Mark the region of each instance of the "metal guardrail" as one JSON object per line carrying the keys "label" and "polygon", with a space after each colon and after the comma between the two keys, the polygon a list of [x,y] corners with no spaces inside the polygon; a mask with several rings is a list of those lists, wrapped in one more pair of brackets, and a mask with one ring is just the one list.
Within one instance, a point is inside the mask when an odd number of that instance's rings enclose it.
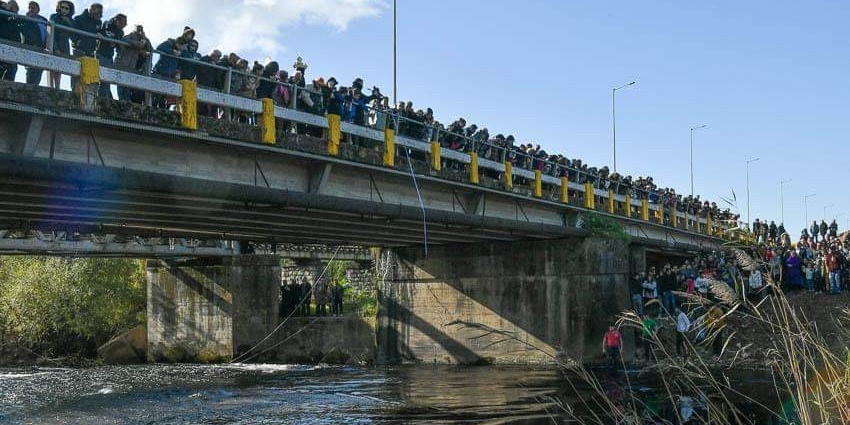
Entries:
{"label": "metal guardrail", "polygon": [[[13,63],[58,72],[76,77],[80,76],[81,68],[79,60],[57,56],[6,43],[0,43],[0,61]],[[103,82],[141,90],[151,93],[176,97],[182,96],[182,84],[155,77],[107,67],[99,67],[100,78]],[[684,229],[704,233],[701,228],[709,228],[709,219],[677,211],[672,215],[670,209],[656,203],[645,205],[644,201],[653,197],[650,193],[632,189],[633,196],[613,194],[614,201],[618,204],[625,204],[630,200],[631,210],[629,218],[634,216],[633,212],[636,207],[640,215],[647,215],[639,212],[645,207],[651,217],[649,221],[658,224],[664,224],[664,218],[658,218],[658,214],[665,214],[692,224]],[[197,101],[239,111],[257,114],[263,113],[262,101],[200,87],[197,90]],[[273,112],[275,118],[327,129],[328,122],[326,117],[291,108],[275,106]],[[384,143],[384,133],[379,130],[344,122],[340,132]],[[397,145],[425,154],[431,154],[431,143],[396,134],[395,138]],[[594,185],[587,186],[568,179],[568,191],[580,193],[586,198],[587,187],[591,188],[594,197],[604,201],[609,198],[609,192]],[[440,154],[442,159],[468,165],[472,162],[472,154],[441,147]],[[502,175],[506,170],[506,164],[482,158],[478,160],[478,167],[495,171]],[[564,168],[580,182],[597,179],[584,171],[549,162],[550,166]],[[537,178],[535,171],[517,166],[513,171],[513,176],[533,181]],[[562,186],[562,179],[548,174],[541,174],[540,182],[557,188]],[[381,111],[394,120],[409,119],[386,111]],[[722,232],[729,228],[718,221],[712,224]],[[289,85],[296,92],[301,88]],[[435,134],[445,131],[434,128]],[[545,160],[530,158],[531,162]],[[229,68],[227,72],[239,72]],[[517,152],[518,157],[526,154]],[[460,137],[466,136],[448,133]],[[485,145],[494,148],[504,148]]]}

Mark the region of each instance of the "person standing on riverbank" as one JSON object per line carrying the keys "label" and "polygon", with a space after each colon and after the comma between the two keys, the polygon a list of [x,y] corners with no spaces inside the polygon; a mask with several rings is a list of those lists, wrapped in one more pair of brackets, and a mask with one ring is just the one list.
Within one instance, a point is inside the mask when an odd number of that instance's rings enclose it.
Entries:
{"label": "person standing on riverbank", "polygon": [[691,326],[691,322],[686,313],[679,308],[677,308],[678,316],[677,314],[676,350],[678,355],[687,357],[687,349],[686,345],[687,337],[687,333]]}
{"label": "person standing on riverbank", "polygon": [[649,314],[644,317],[642,324],[642,341],[644,353],[646,361],[652,361],[655,357],[653,347],[656,333],[658,328],[658,323],[653,314]]}
{"label": "person standing on riverbank", "polygon": [[621,350],[623,342],[622,334],[612,325],[608,329],[603,338],[603,354],[607,354],[608,361],[608,365],[613,368],[617,365],[617,363],[621,356]]}

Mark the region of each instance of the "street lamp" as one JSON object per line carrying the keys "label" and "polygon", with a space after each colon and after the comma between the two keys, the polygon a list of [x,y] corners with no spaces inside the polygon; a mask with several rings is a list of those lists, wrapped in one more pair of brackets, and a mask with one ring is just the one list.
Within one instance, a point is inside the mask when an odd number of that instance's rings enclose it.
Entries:
{"label": "street lamp", "polygon": [[612,122],[613,144],[613,172],[617,173],[616,154],[616,99],[615,95],[617,91],[634,85],[637,83],[634,81],[623,85],[612,89]]}
{"label": "street lamp", "polygon": [[823,221],[826,221],[827,215],[827,210],[835,206],[835,204],[829,204],[831,205],[824,206],[823,209],[824,210],[823,217]]}
{"label": "street lamp", "polygon": [[753,158],[746,161],[746,173],[747,195],[747,216],[748,226],[751,222],[750,197],[750,187],[749,168],[750,164],[761,159],[757,157],[758,158]]}
{"label": "street lamp", "polygon": [[789,183],[794,179],[788,179],[786,180],[780,181],[780,205],[781,215],[780,213],[781,222],[784,226],[784,184]]}
{"label": "street lamp", "polygon": [[393,106],[398,105],[397,90],[397,1],[393,0]]}
{"label": "street lamp", "polygon": [[706,128],[708,125],[701,125],[690,128],[690,175],[691,197],[695,196],[694,195],[694,183],[693,150],[693,143],[694,131]]}
{"label": "street lamp", "polygon": [[803,227],[804,229],[807,228],[808,224],[808,215],[807,200],[812,197],[816,196],[816,193],[812,193],[803,197],[805,215],[805,219]]}

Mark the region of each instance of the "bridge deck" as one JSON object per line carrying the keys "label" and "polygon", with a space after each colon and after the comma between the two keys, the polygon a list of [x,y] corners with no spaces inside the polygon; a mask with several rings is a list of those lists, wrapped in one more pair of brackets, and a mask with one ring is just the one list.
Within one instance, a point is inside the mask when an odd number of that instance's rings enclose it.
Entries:
{"label": "bridge deck", "polygon": [[[427,237],[429,243],[461,243],[500,240],[543,239],[586,234],[580,225],[591,206],[596,213],[618,220],[632,236],[669,245],[714,246],[722,242],[719,224],[663,209],[643,201],[571,183],[566,191],[562,180],[515,169],[516,185],[509,191],[496,177],[505,174],[505,165],[479,159],[478,184],[470,182],[472,155],[441,148],[442,169],[433,169],[432,147],[428,143],[396,137],[398,147],[410,148],[410,164],[404,149],[391,151],[395,163],[386,164],[387,145],[381,132],[345,124],[341,132],[373,140],[374,149],[341,144],[339,154],[330,156],[325,140],[278,129],[275,145],[258,143],[259,127],[199,118],[199,130],[181,129],[179,114],[115,101],[96,100],[93,108],[83,107],[78,96],[45,88],[4,83],[0,88],[0,173],[4,178],[0,186],[0,227],[28,226],[64,230],[69,226],[102,228],[111,233],[132,232],[188,237],[382,246],[422,245]],[[44,66],[79,73],[74,61],[21,50],[0,44],[0,60]],[[101,79],[173,94],[175,84],[114,70],[101,69]],[[199,98],[236,109],[258,112],[259,101],[223,94],[199,93]],[[286,121],[327,127],[327,120],[289,109],[275,108],[275,116]],[[534,180],[538,178],[542,191],[534,195]],[[593,202],[588,203],[588,190],[592,190]],[[415,182],[408,166],[414,166]]]}

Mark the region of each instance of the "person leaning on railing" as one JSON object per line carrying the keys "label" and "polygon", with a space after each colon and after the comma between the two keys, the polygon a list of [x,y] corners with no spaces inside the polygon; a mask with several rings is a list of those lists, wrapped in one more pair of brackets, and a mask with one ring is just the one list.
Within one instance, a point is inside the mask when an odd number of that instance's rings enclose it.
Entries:
{"label": "person leaning on railing", "polygon": [[[127,44],[118,45],[116,58],[114,64],[116,68],[128,71],[135,72],[139,69],[139,65],[147,62],[152,50],[151,44],[149,40],[146,36],[142,25],[136,25],[134,31],[123,37],[123,41]],[[126,101],[133,101],[139,103],[144,100],[144,95],[136,95],[136,91],[126,87],[118,86],[117,89],[119,100]]]}
{"label": "person leaning on railing", "polygon": [[[99,33],[104,37],[113,40],[123,40],[124,36],[124,29],[127,24],[127,17],[123,14],[118,14],[104,24]],[[100,39],[97,43],[97,48],[96,50],[97,58],[101,66],[108,66],[113,65],[116,50],[118,43]],[[99,87],[99,96],[112,99],[110,84],[101,83]]]}
{"label": "person leaning on railing", "polygon": [[[20,21],[14,16],[5,15],[0,15],[0,39],[11,41],[15,43],[21,43],[22,39],[21,34]],[[14,81],[18,69],[18,65],[14,63],[10,63],[0,62],[0,78],[9,81]],[[18,4],[14,0],[6,3],[0,2],[0,9],[13,14],[17,14],[19,10]]]}

